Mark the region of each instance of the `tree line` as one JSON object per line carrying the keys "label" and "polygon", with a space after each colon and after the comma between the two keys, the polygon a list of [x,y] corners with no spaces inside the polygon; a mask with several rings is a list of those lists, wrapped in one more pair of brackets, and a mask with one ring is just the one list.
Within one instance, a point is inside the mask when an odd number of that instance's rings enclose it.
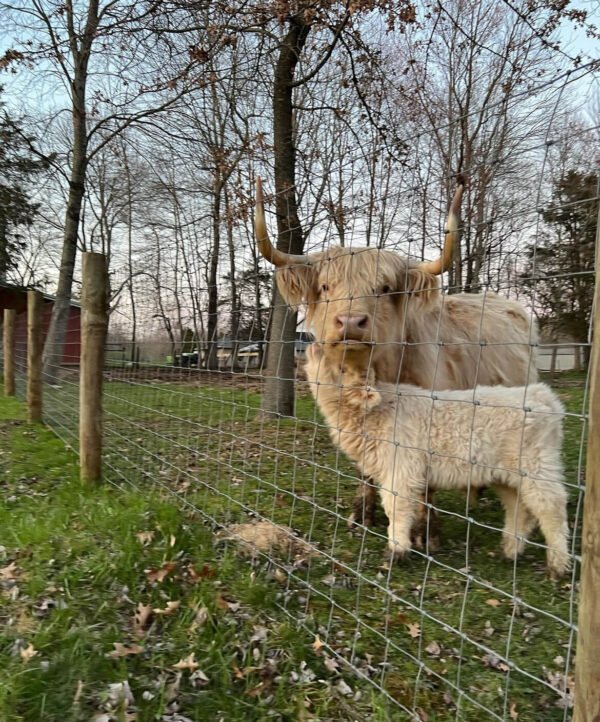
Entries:
{"label": "tree line", "polygon": [[584,13],[563,3],[538,2],[519,5],[471,0],[442,2],[262,0],[254,3],[210,1],[21,0],[0,6],[12,42],[0,60],[6,78],[1,133],[0,277],[26,286],[46,286],[57,297],[43,357],[48,375],[59,364],[70,302],[77,294],[77,261],[80,250],[102,250],[110,260],[112,327],[130,343],[132,359],[139,341],[152,332],[168,339],[173,355],[191,343],[206,345],[205,366],[216,369],[218,337],[252,341],[269,337],[265,409],[289,414],[293,405],[293,338],[301,320],[285,306],[256,250],[252,229],[253,185],[257,174],[267,179],[272,220],[281,250],[299,253],[332,243],[385,246],[422,258],[438,252],[446,208],[458,172],[468,176],[461,243],[448,277],[449,292],[478,292],[485,288],[524,296],[550,334],[568,333],[579,342],[588,336],[599,171],[586,148],[598,140],[598,100],[580,79],[594,68],[562,41],[566,27],[597,33]]}

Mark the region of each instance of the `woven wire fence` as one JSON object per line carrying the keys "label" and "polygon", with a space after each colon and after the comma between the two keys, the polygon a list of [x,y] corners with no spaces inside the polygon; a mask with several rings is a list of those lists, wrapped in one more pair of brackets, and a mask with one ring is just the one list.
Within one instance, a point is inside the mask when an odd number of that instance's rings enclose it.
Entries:
{"label": "woven wire fence", "polygon": [[[334,444],[305,380],[304,363],[309,331],[321,341],[333,319],[318,312],[333,299],[355,313],[373,298],[364,288],[315,300],[314,314],[324,323],[300,326],[294,345],[295,414],[275,416],[261,413],[262,392],[269,376],[266,364],[265,323],[239,337],[224,333],[225,321],[212,344],[195,331],[185,336],[183,326],[194,329],[195,306],[182,290],[157,300],[157,289],[139,277],[111,317],[104,378],[104,462],[107,482],[137,489],[159,488],[175,505],[193,510],[198,524],[207,523],[227,545],[215,554],[235,553],[241,542],[253,552],[252,574],[259,567],[279,580],[278,604],[318,654],[326,657],[332,679],[355,700],[370,691],[382,696],[397,719],[482,720],[568,720],[572,706],[577,585],[586,442],[587,376],[577,368],[590,346],[583,341],[554,339],[541,355],[532,320],[517,340],[484,336],[484,316],[495,303],[495,296],[519,298],[527,314],[535,303],[536,266],[528,278],[535,291],[525,299],[520,272],[526,268],[525,242],[499,255],[489,262],[488,282],[482,284],[481,319],[474,339],[449,342],[474,346],[475,376],[482,379],[488,353],[509,357],[513,345],[524,353],[531,380],[550,367],[539,358],[557,348],[568,373],[539,375],[550,384],[565,406],[563,460],[568,501],[570,570],[558,581],[549,580],[545,571],[546,541],[535,531],[517,560],[504,560],[501,548],[504,511],[498,498],[488,490],[476,501],[468,488],[438,492],[424,507],[429,524],[434,513],[440,518],[440,548],[415,548],[398,565],[386,563],[387,521],[380,507],[372,524],[348,523],[357,489],[366,482],[378,490]],[[44,386],[44,419],[66,444],[78,449],[79,341],[70,339],[64,349],[63,367]],[[544,226],[539,209],[548,203],[547,177],[552,151],[552,115],[543,139],[530,147],[535,190],[510,221],[513,236],[535,243]],[[432,325],[427,338],[373,342],[399,356],[448,347],[442,322]],[[396,288],[375,308],[403,307],[419,303],[418,294]],[[406,169],[400,189],[389,193],[400,206],[413,207],[414,186]],[[383,247],[407,255],[424,245],[419,238],[408,244],[393,235]],[[369,277],[360,253],[354,255],[345,284]],[[24,394],[25,344],[17,335],[18,393]],[[328,233],[317,230],[309,243],[310,251],[330,250]],[[457,302],[452,289],[443,288],[437,303],[441,313]],[[576,276],[593,279],[593,268],[562,272],[559,280],[566,285]],[[563,88],[573,79],[570,74],[556,82],[555,110],[559,108]],[[240,244],[238,265],[252,268],[249,251]],[[326,275],[336,259],[326,254],[321,271]],[[383,255],[374,266],[376,279],[385,272]],[[136,342],[130,340],[134,305],[137,325]],[[359,676],[358,688],[348,684],[347,671]],[[386,318],[385,324],[406,324],[406,317]],[[197,295],[205,299],[208,288],[199,281]],[[203,369],[212,350],[214,369]],[[359,246],[359,226],[349,233]],[[578,130],[584,137],[595,129],[591,126]],[[441,350],[434,367],[444,360]],[[71,309],[76,324],[79,311]]]}

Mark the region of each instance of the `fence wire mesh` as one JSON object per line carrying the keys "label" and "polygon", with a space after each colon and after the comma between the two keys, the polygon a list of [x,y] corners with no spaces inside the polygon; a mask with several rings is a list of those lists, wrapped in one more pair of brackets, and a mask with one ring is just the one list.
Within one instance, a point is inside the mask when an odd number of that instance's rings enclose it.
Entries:
{"label": "fence wire mesh", "polygon": [[[407,265],[395,276],[399,286],[386,289],[390,262],[385,250],[418,256],[430,241],[402,231],[416,225],[418,185],[406,168],[398,188],[379,195],[377,201],[404,209],[367,254],[376,261],[369,272],[365,254],[355,253],[343,274],[335,275],[336,255],[327,221],[313,228],[308,250],[325,254],[319,269],[305,264],[299,273],[313,273],[307,285],[326,288],[311,297],[314,323],[299,323],[295,337],[279,339],[294,349],[293,378],[296,394],[294,414],[260,413],[265,384],[282,379],[267,362],[269,269],[240,243],[234,266],[245,271],[235,334],[221,311],[212,339],[197,312],[211,295],[199,265],[190,272],[194,287],[173,281],[180,267],[166,268],[179,246],[166,244],[161,250],[164,276],[144,272],[156,262],[155,250],[136,258],[136,274],[113,273],[112,286],[126,290],[115,300],[107,346],[104,380],[104,461],[107,482],[143,491],[156,487],[176,505],[191,510],[194,524],[207,524],[215,534],[216,555],[230,555],[240,566],[240,574],[270,574],[277,585],[277,604],[321,657],[336,689],[368,717],[383,698],[392,719],[487,720],[567,720],[571,717],[581,514],[585,466],[588,339],[547,332],[540,346],[532,319],[515,335],[515,325],[503,336],[494,313],[499,298],[518,299],[526,313],[543,310],[549,294],[593,283],[593,260],[567,270],[548,263],[543,239],[547,225],[542,212],[552,201],[553,119],[561,108],[562,92],[583,70],[547,84],[554,104],[545,129],[529,146],[531,194],[490,228],[486,218],[469,220],[472,237],[485,226],[491,247],[480,270],[475,314],[456,322],[473,326],[456,338],[449,338],[444,318],[463,301],[452,292],[466,287],[453,272],[450,286],[426,300],[410,285]],[[502,557],[503,509],[499,499],[487,489],[476,501],[466,478],[460,489],[440,491],[424,505],[428,527],[437,515],[442,533],[439,548],[416,548],[398,565],[386,563],[387,521],[381,507],[368,525],[369,486],[379,494],[378,480],[367,479],[330,438],[329,427],[316,407],[304,374],[306,349],[313,337],[333,347],[340,317],[368,316],[372,360],[385,353],[405,362],[386,381],[416,382],[423,388],[471,388],[474,382],[524,384],[538,377],[550,384],[565,406],[563,459],[568,500],[570,570],[558,582],[546,578],[546,539],[535,531],[518,558],[510,562]],[[64,365],[44,380],[44,420],[69,447],[78,450],[79,341],[64,346]],[[22,327],[17,334],[18,394],[25,395],[26,344]],[[357,490],[366,483],[362,519],[347,527]],[[598,192],[588,198],[562,203],[556,212],[598,205]],[[365,229],[359,222],[346,233],[346,244],[358,242]],[[427,229],[441,227],[444,212],[427,215]],[[585,139],[598,128],[591,125],[572,131]],[[521,427],[514,432],[523,435],[527,410],[524,396]],[[501,308],[518,324],[514,305]],[[251,319],[242,333],[239,319],[244,313]],[[419,372],[437,381],[419,384]],[[226,282],[218,282],[222,301]],[[296,311],[284,304],[289,319]]]}

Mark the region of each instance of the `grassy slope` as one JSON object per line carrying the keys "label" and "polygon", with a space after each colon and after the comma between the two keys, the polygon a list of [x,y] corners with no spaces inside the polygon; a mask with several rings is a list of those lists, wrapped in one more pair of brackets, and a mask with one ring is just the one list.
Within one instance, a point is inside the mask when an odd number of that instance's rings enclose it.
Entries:
{"label": "grassy slope", "polygon": [[[180,509],[158,491],[144,493],[108,486],[93,490],[81,490],[74,457],[49,430],[27,428],[19,402],[0,399],[1,496],[0,523],[2,551],[0,570],[16,561],[16,590],[6,570],[0,589],[0,719],[4,722],[16,721],[89,720],[104,706],[110,684],[128,679],[137,703],[138,720],[152,720],[177,708],[192,720],[263,720],[273,708],[286,720],[303,719],[305,711],[324,719],[361,718],[366,710],[365,703],[356,703],[301,670],[304,662],[314,673],[335,683],[337,679],[322,666],[325,658],[312,652],[311,638],[299,634],[274,604],[282,586],[226,552],[216,557],[211,532],[194,513]],[[169,600],[182,603],[172,615],[157,617],[141,640],[134,633],[133,616],[138,603],[164,610]],[[210,682],[190,680],[190,670],[183,670],[176,694],[177,672],[172,666],[192,652]],[[114,643],[142,645],[144,652],[124,658],[108,659]],[[162,583],[150,582],[145,570],[159,569],[167,561],[176,561],[174,570]],[[17,651],[31,643],[38,654],[24,662]],[[135,535],[142,531],[154,531],[153,540],[144,547]],[[197,609],[206,608],[206,621],[193,630]],[[271,680],[276,675],[287,681],[294,672],[302,678],[292,683]],[[265,665],[267,657],[276,662],[274,675]],[[190,579],[190,563],[198,572],[198,580]],[[74,702],[79,681],[84,684],[80,698]],[[144,690],[154,695],[153,700],[143,701]]]}
{"label": "grassy slope", "polygon": [[[257,421],[258,394],[243,391],[156,383],[147,387],[114,382],[107,387],[108,463],[129,481],[121,490],[80,491],[72,458],[49,432],[4,424],[0,444],[12,443],[12,453],[2,455],[7,483],[0,490],[14,499],[0,515],[1,542],[23,570],[19,597],[7,607],[12,623],[2,649],[8,658],[0,704],[6,720],[87,719],[99,706],[108,683],[128,678],[139,706],[138,719],[149,720],[167,708],[164,692],[174,680],[173,664],[192,650],[211,683],[197,690],[184,671],[179,696],[182,712],[192,719],[265,719],[267,710],[288,719],[339,719],[409,719],[353,677],[344,680],[363,694],[359,702],[336,687],[346,658],[401,703],[432,720],[509,718],[511,708],[524,721],[563,720],[556,693],[533,678],[544,676],[543,668],[564,672],[570,640],[570,579],[554,585],[543,574],[543,550],[532,544],[516,567],[498,558],[501,512],[490,494],[470,514],[478,523],[465,521],[465,500],[458,495],[441,495],[445,548],[432,558],[417,555],[392,572],[380,568],[385,532],[384,518],[376,529],[349,536],[343,523],[356,485],[355,472],[331,447],[308,397],[299,398],[298,420]],[[285,556],[276,561],[292,573],[290,582],[273,581],[268,566],[239,561],[232,550],[215,552],[208,518],[220,523],[247,520],[249,510],[297,529],[323,552],[303,569],[293,569]],[[106,659],[113,642],[133,642],[131,619],[136,602],[163,607],[167,599],[183,601],[176,614],[158,620],[143,643],[145,652],[122,660]],[[73,435],[73,388],[67,385],[46,402],[65,440]],[[569,480],[574,484],[582,423],[574,417],[567,422],[566,458]],[[175,558],[178,569],[161,584],[150,584],[144,572]],[[310,647],[311,636],[297,632],[280,607],[330,645],[316,654]],[[12,654],[16,638],[32,641],[39,654],[27,664]],[[572,411],[581,411],[581,390],[576,385],[560,391]],[[188,632],[198,605],[209,608],[209,620],[195,633]],[[36,616],[41,599],[62,598],[67,607]],[[185,571],[189,561],[208,574],[191,585]],[[154,529],[153,543],[143,549],[134,534]],[[277,660],[276,682],[265,668],[265,655]],[[251,642],[256,626],[268,628],[267,641]],[[322,681],[309,681],[300,668],[304,660]],[[85,683],[77,712],[72,699],[79,679]],[[6,417],[20,412],[19,406],[3,401]],[[234,613],[222,599],[243,602]],[[142,690],[151,690],[155,699],[143,703]],[[236,680],[235,665],[244,677]]]}

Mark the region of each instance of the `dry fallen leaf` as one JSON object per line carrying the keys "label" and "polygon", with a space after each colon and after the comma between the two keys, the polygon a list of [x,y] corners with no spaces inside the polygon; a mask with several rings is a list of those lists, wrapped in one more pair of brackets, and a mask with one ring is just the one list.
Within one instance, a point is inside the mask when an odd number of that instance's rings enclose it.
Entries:
{"label": "dry fallen leaf", "polygon": [[130,704],[134,704],[135,701],[131,689],[127,680],[122,682],[112,683],[108,685],[109,688],[107,702],[112,708],[118,707],[127,709]]}
{"label": "dry fallen leaf", "polygon": [[425,650],[429,655],[434,656],[439,656],[441,653],[441,648],[439,644],[435,641],[432,641],[425,649]]}
{"label": "dry fallen leaf", "polygon": [[283,584],[287,582],[287,574],[282,570],[278,567],[274,570],[273,575],[273,577],[278,583]]}
{"label": "dry fallen leaf", "polygon": [[189,679],[193,686],[197,688],[203,688],[209,684],[209,679],[203,671],[198,669],[191,674]]}
{"label": "dry fallen leaf", "polygon": [[187,658],[182,659],[177,663],[173,665],[173,668],[181,670],[185,670],[194,671],[198,668],[198,664],[195,660],[195,653],[191,653]]}
{"label": "dry fallen leaf", "polygon": [[329,672],[334,673],[339,669],[339,663],[334,659],[330,657],[326,656],[324,660],[324,666]]}
{"label": "dry fallen leaf", "polygon": [[239,602],[230,601],[225,598],[219,594],[216,599],[216,605],[220,608],[224,610],[230,611],[234,613],[238,611],[241,605]]}
{"label": "dry fallen leaf", "polygon": [[574,702],[574,678],[561,672],[548,669],[544,666],[542,667],[545,676],[560,697],[555,705],[562,709],[572,709]]}
{"label": "dry fallen leaf", "polygon": [[190,579],[194,582],[198,582],[204,579],[211,578],[215,576],[216,572],[214,568],[207,564],[203,564],[200,570],[196,570],[193,564],[189,564],[188,569],[187,569]]}
{"label": "dry fallen leaf", "polygon": [[113,643],[114,650],[107,655],[109,657],[115,659],[139,654],[143,651],[142,647],[136,644],[129,646],[125,645],[121,643]]}
{"label": "dry fallen leaf", "polygon": [[19,650],[19,654],[23,662],[27,662],[37,655],[38,651],[34,649],[33,645],[30,643],[26,648],[22,648]]}
{"label": "dry fallen leaf", "polygon": [[421,635],[421,630],[420,625],[411,623],[410,622],[407,626],[409,635],[413,638],[417,638]]}
{"label": "dry fallen leaf", "polygon": [[272,688],[275,672],[273,668],[270,664],[267,664],[260,669],[260,674],[261,682],[254,688],[246,692],[247,695],[253,697],[258,697],[264,692],[268,693]]}
{"label": "dry fallen leaf", "polygon": [[250,639],[250,643],[260,642],[264,642],[267,638],[268,634],[268,630],[265,626],[261,625],[253,625],[254,633]]}
{"label": "dry fallen leaf", "polygon": [[8,565],[4,567],[0,568],[0,581],[11,581],[15,579],[18,573],[17,568],[16,562],[13,561]]}
{"label": "dry fallen leaf", "polygon": [[165,616],[173,614],[180,606],[181,602],[177,600],[178,601],[169,601],[164,609],[156,608],[152,610],[156,615],[161,615]]}
{"label": "dry fallen leaf", "polygon": [[519,716],[519,714],[516,708],[516,704],[512,703],[510,707],[509,714],[511,719],[513,720],[517,720]]}
{"label": "dry fallen leaf", "polygon": [[190,632],[194,632],[206,622],[209,616],[208,610],[205,606],[201,606],[196,612],[195,618],[190,627]]}
{"label": "dry fallen leaf", "polygon": [[180,692],[180,686],[183,673],[178,671],[174,679],[166,686],[164,694],[165,700],[168,705],[177,704],[177,700]]}
{"label": "dry fallen leaf", "polygon": [[142,532],[136,533],[136,537],[140,543],[144,546],[148,546],[153,539],[154,535],[154,531],[146,531]]}
{"label": "dry fallen leaf", "polygon": [[484,634],[488,637],[494,636],[493,635],[495,631],[495,630],[492,626],[489,620],[486,620],[484,627]]}
{"label": "dry fallen leaf", "polygon": [[345,696],[349,696],[353,695],[353,690],[345,681],[340,679],[336,685],[338,690],[341,694]]}
{"label": "dry fallen leaf", "polygon": [[157,582],[159,583],[163,581],[174,570],[176,565],[175,562],[166,562],[162,567],[156,570],[147,570],[146,572],[147,580],[151,583]]}
{"label": "dry fallen leaf", "polygon": [[312,644],[312,649],[316,652],[318,652],[321,648],[325,646],[323,642],[320,639],[319,635],[315,635],[315,640]]}
{"label": "dry fallen leaf", "polygon": [[490,606],[493,607],[497,607],[502,603],[497,599],[487,599],[485,603]]}
{"label": "dry fallen leaf", "polygon": [[509,668],[508,664],[499,657],[492,653],[488,653],[481,658],[481,660],[485,666],[497,670],[501,672],[508,672]]}
{"label": "dry fallen leaf", "polygon": [[148,626],[153,613],[152,607],[139,603],[136,611],[134,615],[133,627],[135,635],[139,638],[143,637]]}

